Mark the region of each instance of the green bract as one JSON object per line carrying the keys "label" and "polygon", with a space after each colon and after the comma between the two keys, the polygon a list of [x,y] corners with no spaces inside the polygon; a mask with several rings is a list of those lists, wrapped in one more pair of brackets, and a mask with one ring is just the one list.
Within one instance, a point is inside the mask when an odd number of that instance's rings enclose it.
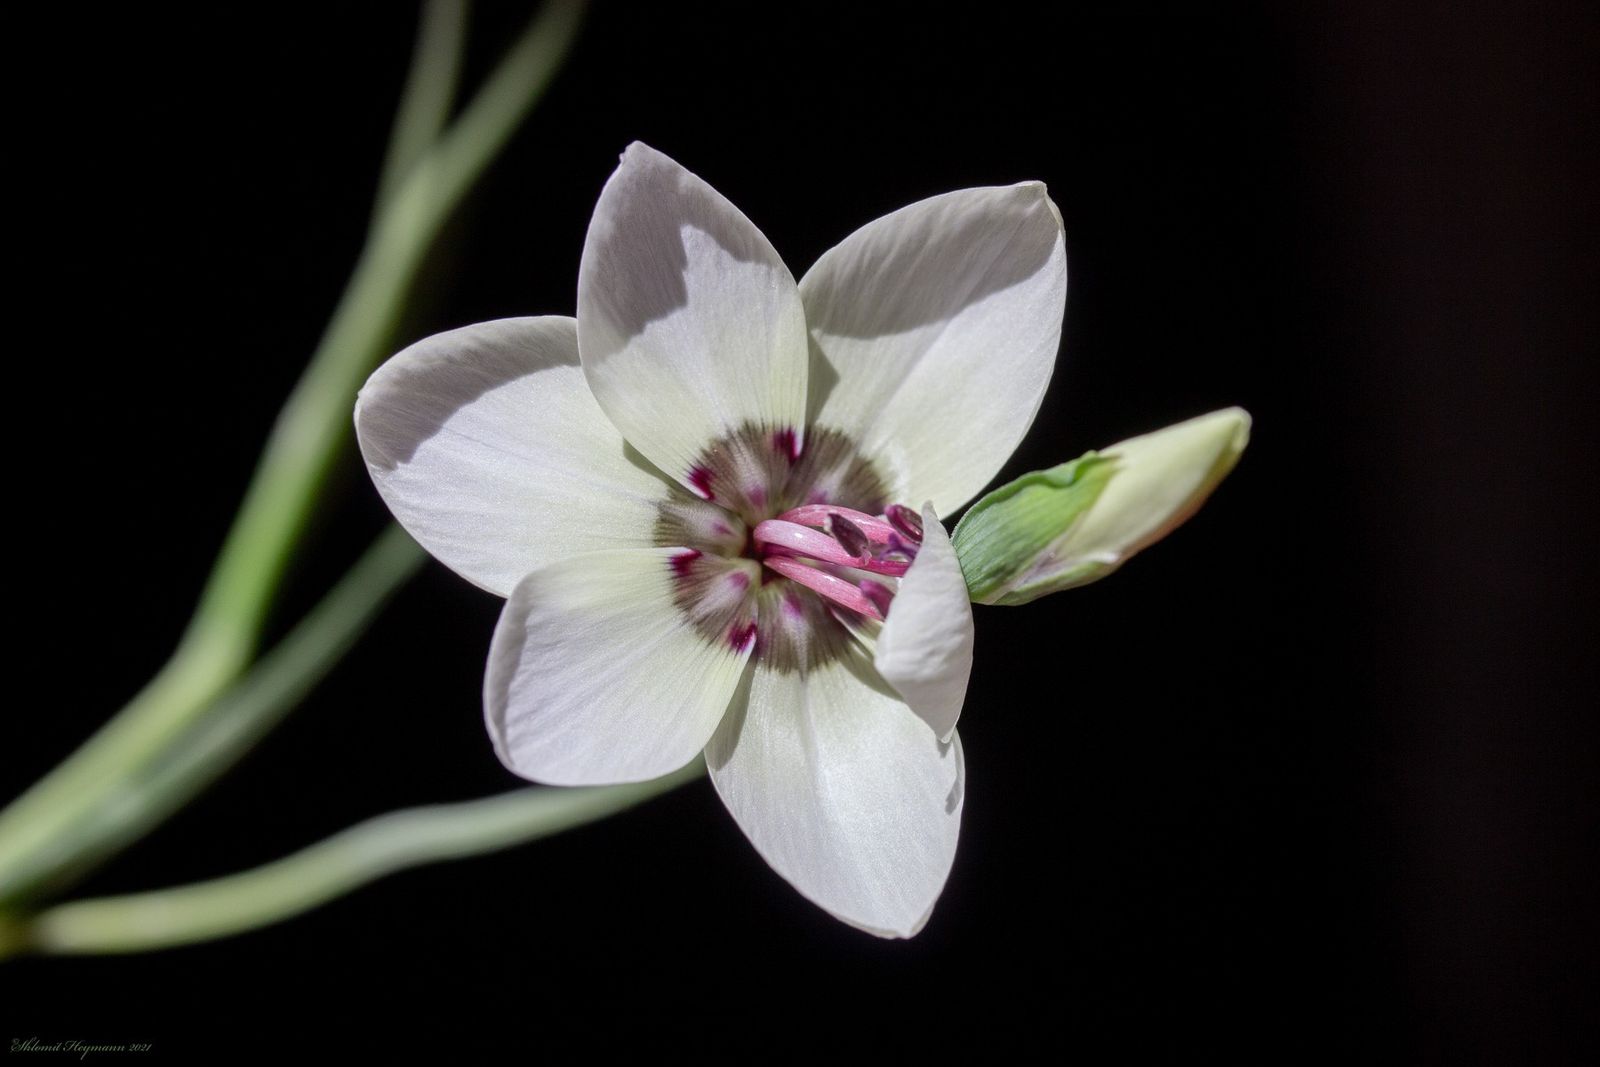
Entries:
{"label": "green bract", "polygon": [[1164,536],[1192,514],[1237,461],[1249,438],[1250,417],[1242,408],[1228,408],[1128,440],[1049,469],[1026,474],[979,499],[959,524],[952,539],[974,602],[1015,605],[1104,577],[1141,549]]}
{"label": "green bract", "polygon": [[956,529],[954,541],[972,600],[982,603],[1000,603],[1018,577],[1029,571],[1033,562],[1050,554],[1054,542],[1074,525],[1098,497],[1116,469],[1112,461],[1092,451],[1081,457],[1045,470],[1030,472],[984,496],[971,508]]}

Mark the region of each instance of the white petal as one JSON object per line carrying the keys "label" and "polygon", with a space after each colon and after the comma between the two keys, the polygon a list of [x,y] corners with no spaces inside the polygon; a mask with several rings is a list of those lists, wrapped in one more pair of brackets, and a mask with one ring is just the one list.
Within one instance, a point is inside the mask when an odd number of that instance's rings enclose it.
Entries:
{"label": "white petal", "polygon": [[505,605],[491,645],[484,690],[486,722],[497,753],[508,768],[526,778],[554,785],[587,785],[649,780],[680,768],[702,750],[726,711],[754,642],[709,639],[691,627],[673,603],[672,549],[590,552],[541,569],[521,580]]}
{"label": "white petal", "polygon": [[814,424],[835,427],[856,438],[864,454],[877,460],[896,500],[931,500],[940,514],[951,514],[991,481],[1029,428],[1049,382],[1059,346],[1066,291],[1066,264],[1060,215],[1040,182],[960,191],[923,200],[868,224],[822,256],[799,284],[814,348],[810,408]]}
{"label": "white petal", "polygon": [[964,700],[973,661],[974,629],[971,603],[963,573],[953,547],[931,504],[923,508],[924,540],[918,555],[901,581],[875,646],[876,668],[942,741],[948,739],[955,729]]}
{"label": "white petal", "polygon": [[578,280],[579,341],[584,369],[598,402],[632,445],[668,474],[694,489],[691,472],[704,450],[715,438],[745,425],[793,433],[797,445],[804,428],[807,358],[804,314],[793,276],[756,226],[708,184],[659,152],[634,142],[603,189],[588,230]]}
{"label": "white petal", "polygon": [[491,321],[435,335],[406,348],[376,370],[358,396],[355,417],[358,440],[371,477],[396,518],[422,546],[463,577],[504,597],[528,571],[584,550],[651,545],[657,503],[669,495],[669,485],[638,454],[629,454],[620,434],[595,403],[578,364],[575,321],[564,316]]}
{"label": "white petal", "polygon": [[853,648],[851,658],[802,674],[776,672],[757,663],[742,699],[737,698],[705,752],[715,788],[747,836],[770,865],[806,897],[845,922],[884,937],[910,937],[922,929],[944,885],[954,857],[963,802],[963,761],[958,737],[944,744],[873,674],[864,654]]}

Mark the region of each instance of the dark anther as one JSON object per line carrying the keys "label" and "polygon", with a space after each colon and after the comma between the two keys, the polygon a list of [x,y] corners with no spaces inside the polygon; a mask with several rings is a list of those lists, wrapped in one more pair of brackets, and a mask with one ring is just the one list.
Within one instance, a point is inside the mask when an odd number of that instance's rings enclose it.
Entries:
{"label": "dark anther", "polygon": [[921,518],[915,511],[901,504],[891,504],[887,509],[885,517],[892,526],[913,543],[920,544],[923,539],[924,533]]}
{"label": "dark anther", "polygon": [[830,515],[829,520],[829,532],[852,557],[863,558],[869,555],[870,541],[864,532],[852,521],[839,515]]}

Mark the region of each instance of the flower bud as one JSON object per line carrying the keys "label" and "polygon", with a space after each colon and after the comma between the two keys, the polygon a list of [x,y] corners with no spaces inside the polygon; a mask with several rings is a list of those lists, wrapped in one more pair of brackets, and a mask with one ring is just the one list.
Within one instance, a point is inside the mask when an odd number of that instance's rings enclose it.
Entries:
{"label": "flower bud", "polygon": [[967,511],[952,539],[975,603],[1019,605],[1053,592],[1092,582],[1110,573],[1138,551],[1160,539],[1189,517],[1235,464],[1248,441],[1250,417],[1242,408],[1227,408],[1134,438],[1046,470],[1031,472],[985,495]]}

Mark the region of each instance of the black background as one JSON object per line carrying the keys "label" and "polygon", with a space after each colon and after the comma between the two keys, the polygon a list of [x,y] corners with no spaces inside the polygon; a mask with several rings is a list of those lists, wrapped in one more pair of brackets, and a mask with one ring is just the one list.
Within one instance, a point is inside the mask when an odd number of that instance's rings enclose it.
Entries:
{"label": "black background", "polygon": [[[632,1047],[674,1058],[1031,1051],[1117,1061],[1146,1050],[1186,1059],[1568,1062],[1596,1037],[1594,562],[1595,16],[1559,6],[1349,5],[1112,17],[1094,9],[791,4],[775,7],[601,3],[550,94],[440,244],[401,340],[490,317],[572,312],[578,256],[592,202],[627,141],[644,139],[711,181],[761,226],[797,274],[856,226],[912,200],[962,186],[1044,179],[1066,219],[1070,281],[1063,351],[1044,409],[1006,476],[1235,402],[1256,417],[1245,460],[1194,521],[1106,582],[1019,609],[979,609],[978,659],[962,725],[969,775],[961,851],[934,919],[912,942],[880,942],[835,923],[767,869],[703,782],[620,817],[508,853],[396,875],[300,919],[232,940],[141,957],[11,962],[0,967],[2,1036],[152,1042],[166,1055],[227,1063],[245,1053],[532,1059]],[[64,755],[161,663],[185,620],[271,421],[331,309],[358,250],[413,27],[403,6],[262,5],[243,12],[76,11],[12,31],[44,69],[11,96],[10,438],[12,682],[0,775],[14,793]],[[510,788],[481,728],[479,675],[499,603],[431,564],[301,710],[208,795],[80,888],[95,895],[193,880],[263,863],[382,810]],[[286,590],[275,633],[311,603],[387,518],[350,451]],[[469,71],[480,76],[526,16],[520,7],[480,4]]]}

